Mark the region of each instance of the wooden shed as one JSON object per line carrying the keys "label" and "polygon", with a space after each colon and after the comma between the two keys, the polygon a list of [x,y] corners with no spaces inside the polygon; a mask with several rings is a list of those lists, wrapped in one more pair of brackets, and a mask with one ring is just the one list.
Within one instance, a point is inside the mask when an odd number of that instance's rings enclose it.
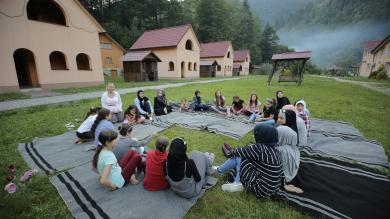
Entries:
{"label": "wooden shed", "polygon": [[200,61],[200,77],[214,77],[216,76],[217,66],[219,66],[216,60],[204,60]]}
{"label": "wooden shed", "polygon": [[234,63],[233,66],[233,76],[240,76],[240,72],[242,71],[242,65],[238,63]]}
{"label": "wooden shed", "polygon": [[124,79],[127,83],[127,81],[154,81],[158,80],[158,76],[157,63],[162,61],[151,51],[129,51],[120,59],[123,63],[124,71]]}

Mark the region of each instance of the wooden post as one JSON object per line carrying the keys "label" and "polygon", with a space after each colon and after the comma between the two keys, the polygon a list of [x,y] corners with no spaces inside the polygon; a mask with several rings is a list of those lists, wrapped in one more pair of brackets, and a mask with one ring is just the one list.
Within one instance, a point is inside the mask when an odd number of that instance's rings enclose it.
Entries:
{"label": "wooden post", "polygon": [[303,72],[307,59],[304,59],[302,65],[301,69],[300,67],[299,76],[299,80],[298,85],[302,85],[301,84],[303,80]]}
{"label": "wooden post", "polygon": [[279,61],[276,60],[273,65],[273,67],[272,71],[269,76],[268,81],[268,85],[270,85],[272,78],[277,66],[277,62]]}

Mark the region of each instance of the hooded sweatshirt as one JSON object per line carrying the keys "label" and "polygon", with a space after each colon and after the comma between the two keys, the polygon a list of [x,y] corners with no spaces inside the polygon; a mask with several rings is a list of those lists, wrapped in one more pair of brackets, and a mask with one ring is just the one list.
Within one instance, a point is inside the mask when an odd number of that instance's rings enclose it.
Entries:
{"label": "hooded sweatshirt", "polygon": [[163,164],[166,159],[167,159],[168,153],[166,152],[161,152],[157,150],[151,150],[147,152],[146,167],[146,171],[143,183],[145,189],[151,191],[156,191],[165,189],[169,188],[169,184],[168,183],[165,179],[163,168]]}

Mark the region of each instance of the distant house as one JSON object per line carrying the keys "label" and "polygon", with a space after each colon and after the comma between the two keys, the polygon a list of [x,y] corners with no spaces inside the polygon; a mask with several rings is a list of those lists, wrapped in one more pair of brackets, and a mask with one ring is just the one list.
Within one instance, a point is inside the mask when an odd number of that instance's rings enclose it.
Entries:
{"label": "distant house", "polygon": [[124,54],[126,50],[116,41],[110,36],[107,33],[103,32],[104,33],[99,33],[99,37],[101,56],[102,61],[103,65],[103,71],[105,75],[109,75],[115,77],[119,74],[123,74],[123,64],[120,60],[121,58]]}
{"label": "distant house", "polygon": [[200,49],[200,45],[193,29],[190,24],[181,26],[159,29],[147,31],[142,34],[131,47],[129,51],[137,51],[146,50],[151,51],[162,61],[157,63],[158,69],[158,78],[167,79],[192,78],[199,78]]}
{"label": "distant house", "polygon": [[376,71],[377,70],[383,65],[386,70],[388,76],[389,74],[390,76],[390,35],[388,35],[385,39],[380,42],[375,48],[373,48],[371,52],[373,56],[373,64],[372,71]]}
{"label": "distant house", "polygon": [[201,44],[201,48],[200,57],[201,61],[211,60],[215,60],[218,64],[216,74],[216,76],[232,76],[233,70],[233,58],[234,54],[233,47],[230,41],[221,41],[223,42],[219,42],[205,43]]}
{"label": "distant house", "polygon": [[250,52],[247,50],[242,50],[240,51],[234,51],[234,58],[233,63],[234,61],[233,70],[233,75],[239,76],[242,75],[248,75],[249,73],[251,59],[250,58]]}
{"label": "distant house", "polygon": [[0,0],[0,24],[1,28],[0,55],[0,64],[1,68],[0,75],[0,92],[9,92],[27,88],[51,89],[56,88],[89,86],[103,83],[102,66],[99,47],[99,32],[104,32],[104,30],[88,11],[82,6],[78,0],[32,0],[26,1]]}
{"label": "distant house", "polygon": [[382,41],[381,40],[377,40],[373,41],[363,42],[363,54],[362,61],[359,73],[360,76],[368,77],[370,74],[372,70],[373,60],[373,54],[371,54],[372,49],[373,49]]}

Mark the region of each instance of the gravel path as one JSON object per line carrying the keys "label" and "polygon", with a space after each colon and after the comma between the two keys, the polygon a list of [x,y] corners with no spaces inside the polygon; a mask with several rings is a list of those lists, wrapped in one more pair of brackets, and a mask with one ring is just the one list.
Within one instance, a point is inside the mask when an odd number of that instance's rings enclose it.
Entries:
{"label": "gravel path", "polygon": [[[42,105],[55,104],[66,102],[81,100],[87,99],[91,99],[101,97],[103,91],[95,91],[97,92],[82,93],[54,96],[38,98],[17,100],[8,101],[0,102],[0,112],[10,110]],[[166,84],[149,86],[129,88],[121,89],[117,89],[116,91],[121,94],[133,93],[138,91],[139,89],[148,90],[152,89],[156,90],[159,89],[163,89],[175,87],[179,87],[194,84],[201,84],[219,82],[223,81],[238,80],[243,78],[233,77],[235,78],[228,78],[208,80],[193,81],[189,82],[177,83],[170,83]]]}

